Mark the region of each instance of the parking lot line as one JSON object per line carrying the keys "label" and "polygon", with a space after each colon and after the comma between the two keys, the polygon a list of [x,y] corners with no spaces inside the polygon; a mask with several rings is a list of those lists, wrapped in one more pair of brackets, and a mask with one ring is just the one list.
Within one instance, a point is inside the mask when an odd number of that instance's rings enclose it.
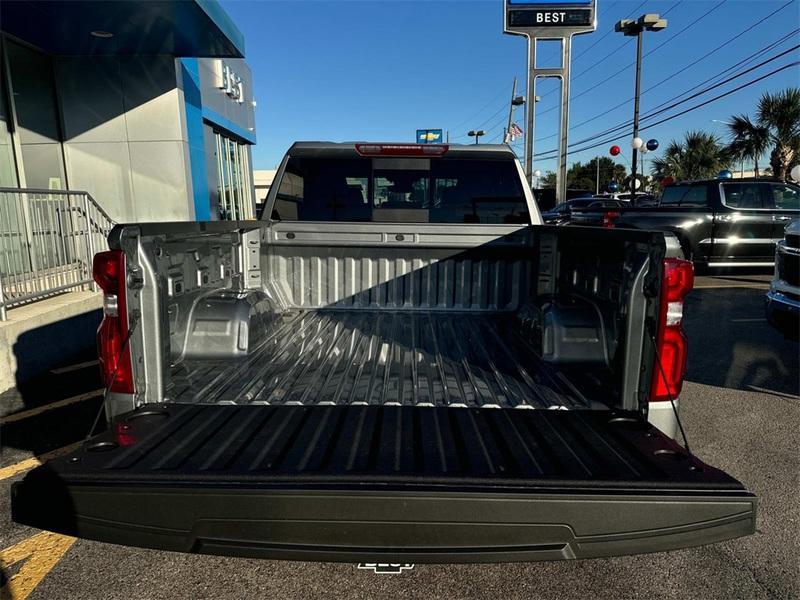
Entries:
{"label": "parking lot line", "polygon": [[0,418],[0,426],[25,419],[54,409],[66,406],[102,395],[104,391],[103,387],[89,392],[61,400],[47,404],[35,408],[5,416]]}
{"label": "parking lot line", "polygon": [[50,460],[68,453],[80,447],[83,442],[81,441],[63,447],[13,464],[0,469],[0,481],[4,480],[41,465]]}
{"label": "parking lot line", "polygon": [[12,575],[0,591],[0,598],[4,599],[25,600],[52,569],[75,542],[76,538],[44,531],[28,538],[8,548],[0,550],[0,566],[6,570],[13,565],[21,561],[25,561],[17,573]]}
{"label": "parking lot line", "polygon": [[50,371],[53,374],[57,375],[66,373],[78,370],[92,366],[98,364],[98,359],[87,361],[67,366],[54,369]]}

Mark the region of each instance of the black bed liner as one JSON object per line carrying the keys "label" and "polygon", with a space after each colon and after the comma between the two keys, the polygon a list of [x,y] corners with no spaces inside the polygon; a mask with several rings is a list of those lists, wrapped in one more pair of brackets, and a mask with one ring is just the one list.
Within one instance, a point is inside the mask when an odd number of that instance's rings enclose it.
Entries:
{"label": "black bed liner", "polygon": [[378,406],[211,406],[173,404],[140,408],[74,453],[32,471],[13,487],[13,513],[18,522],[92,539],[171,550],[276,558],[353,561],[430,562],[528,560],[599,556],[669,549],[718,541],[751,533],[755,526],[755,498],[736,480],[686,454],[680,446],[645,422],[611,412]]}
{"label": "black bed liner", "polygon": [[[563,370],[538,358],[514,313],[439,311],[385,311],[381,310],[300,310],[284,314],[263,344],[245,359],[187,359],[172,367],[170,396],[175,402],[257,404],[397,404],[405,406],[477,406],[544,408],[587,408],[600,405],[611,395],[610,386],[602,387],[603,398],[586,397],[594,386],[586,384],[579,368],[565,376]],[[578,388],[587,390],[586,396]]]}

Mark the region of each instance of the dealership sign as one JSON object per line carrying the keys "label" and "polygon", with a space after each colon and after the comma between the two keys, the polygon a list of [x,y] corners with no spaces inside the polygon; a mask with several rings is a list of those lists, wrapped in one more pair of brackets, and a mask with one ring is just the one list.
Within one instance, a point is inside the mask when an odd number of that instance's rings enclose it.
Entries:
{"label": "dealership sign", "polygon": [[416,132],[416,139],[417,143],[425,144],[434,143],[441,143],[443,136],[443,129],[418,129]]}
{"label": "dealership sign", "polygon": [[570,2],[554,2],[550,0],[505,0],[506,26],[506,31],[513,33],[531,34],[535,30],[540,30],[543,35],[532,35],[540,38],[547,39],[544,32],[550,29],[558,29],[566,35],[594,30],[595,26],[596,3],[592,0],[574,0]]}
{"label": "dealership sign", "polygon": [[222,60],[218,60],[217,65],[218,87],[224,91],[231,99],[240,104],[244,102],[244,86],[242,78],[226,63]]}

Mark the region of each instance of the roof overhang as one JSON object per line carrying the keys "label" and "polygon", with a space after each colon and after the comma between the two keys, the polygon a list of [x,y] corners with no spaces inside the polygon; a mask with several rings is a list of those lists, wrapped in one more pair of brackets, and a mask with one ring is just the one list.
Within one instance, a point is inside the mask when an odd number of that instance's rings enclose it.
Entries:
{"label": "roof overhang", "polygon": [[[0,3],[0,25],[3,31],[55,55],[172,55],[178,57],[244,57],[244,37],[216,0],[150,0],[145,2],[129,0],[72,0],[68,1],[48,0],[17,0]],[[113,36],[96,37],[104,32]]]}

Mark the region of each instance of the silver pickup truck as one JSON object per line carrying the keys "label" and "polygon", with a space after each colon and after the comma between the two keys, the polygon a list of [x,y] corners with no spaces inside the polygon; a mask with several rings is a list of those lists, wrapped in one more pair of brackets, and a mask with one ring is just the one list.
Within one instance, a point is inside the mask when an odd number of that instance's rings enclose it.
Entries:
{"label": "silver pickup truck", "polygon": [[634,230],[544,226],[513,152],[504,146],[296,143],[282,162],[260,221],[120,225],[110,235],[110,250],[95,257],[95,277],[105,293],[104,319],[98,333],[101,365],[106,376],[108,429],[73,453],[32,471],[13,487],[13,516],[20,523],[96,540],[177,551],[302,560],[372,561],[397,563],[508,561],[585,558],[666,550],[735,538],[755,531],[756,498],[731,476],[704,463],[675,441],[675,402],[682,386],[687,348],[681,325],[683,300],[694,282],[690,263],[670,256],[663,233]]}

